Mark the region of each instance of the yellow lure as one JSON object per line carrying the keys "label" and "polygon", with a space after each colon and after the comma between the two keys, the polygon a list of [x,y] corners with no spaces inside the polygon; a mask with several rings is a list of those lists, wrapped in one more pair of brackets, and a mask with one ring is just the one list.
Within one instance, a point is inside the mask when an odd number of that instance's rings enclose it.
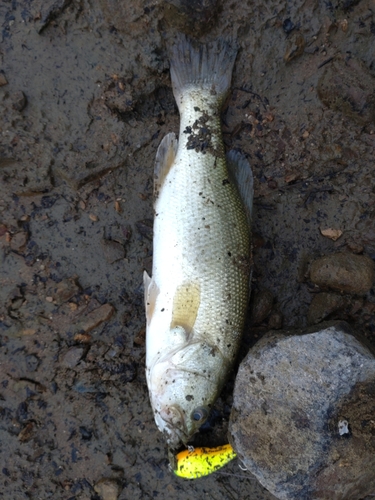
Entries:
{"label": "yellow lure", "polygon": [[188,479],[193,479],[208,475],[216,471],[225,465],[234,458],[237,456],[230,444],[214,448],[195,448],[193,451],[185,450],[176,455],[176,466],[174,472],[177,476]]}

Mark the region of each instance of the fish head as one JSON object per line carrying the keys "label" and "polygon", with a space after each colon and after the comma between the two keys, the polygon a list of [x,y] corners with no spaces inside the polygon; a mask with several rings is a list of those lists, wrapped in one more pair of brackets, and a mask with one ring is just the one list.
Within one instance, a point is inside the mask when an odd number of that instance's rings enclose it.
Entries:
{"label": "fish head", "polygon": [[159,429],[163,433],[170,448],[176,449],[181,444],[186,444],[208,418],[210,410],[216,399],[225,379],[225,370],[220,356],[213,355],[212,349],[207,343],[200,341],[194,341],[186,344],[163,355],[150,369],[147,374],[151,404],[153,408],[156,423]]}

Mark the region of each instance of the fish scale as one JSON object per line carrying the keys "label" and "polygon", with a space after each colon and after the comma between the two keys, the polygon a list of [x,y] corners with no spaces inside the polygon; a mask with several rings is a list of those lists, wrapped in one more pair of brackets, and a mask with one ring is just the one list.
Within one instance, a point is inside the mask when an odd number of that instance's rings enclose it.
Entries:
{"label": "fish scale", "polygon": [[195,49],[186,38],[181,38],[172,54],[171,68],[173,89],[181,117],[178,143],[174,134],[167,134],[159,147],[155,169],[154,234],[152,279],[145,274],[145,299],[147,323],[146,344],[146,373],[150,396],[156,422],[172,448],[187,442],[205,420],[226,379],[239,347],[249,295],[250,266],[251,262],[249,216],[252,198],[252,177],[250,168],[245,158],[235,153],[229,158],[234,170],[228,171],[220,125],[220,109],[228,89],[236,51],[230,44],[220,41],[213,45]]}

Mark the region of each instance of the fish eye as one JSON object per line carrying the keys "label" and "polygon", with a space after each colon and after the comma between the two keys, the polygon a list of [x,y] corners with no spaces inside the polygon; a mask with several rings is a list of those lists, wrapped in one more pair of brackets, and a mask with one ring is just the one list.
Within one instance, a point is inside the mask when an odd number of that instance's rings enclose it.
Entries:
{"label": "fish eye", "polygon": [[209,413],[209,410],[205,407],[196,407],[198,408],[194,409],[191,415],[193,420],[196,422],[200,422],[204,420],[208,417]]}

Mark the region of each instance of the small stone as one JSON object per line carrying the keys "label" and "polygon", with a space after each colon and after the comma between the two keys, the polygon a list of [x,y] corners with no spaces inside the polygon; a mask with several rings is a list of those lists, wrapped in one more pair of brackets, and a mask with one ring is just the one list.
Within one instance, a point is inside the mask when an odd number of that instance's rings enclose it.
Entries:
{"label": "small stone", "polygon": [[374,282],[375,276],[375,262],[370,258],[363,255],[356,255],[349,253],[338,253],[325,256],[316,260],[311,264],[310,271],[310,278],[313,283],[323,288],[329,288],[347,293],[358,294],[366,294],[371,288]]}
{"label": "small stone", "polygon": [[147,219],[136,222],[136,227],[139,233],[143,236],[150,240],[154,239],[153,238],[153,221],[150,219]]}
{"label": "small stone", "polygon": [[303,54],[305,46],[305,40],[302,34],[297,32],[291,35],[287,40],[287,45],[286,50],[284,56],[284,61],[287,63],[298,57]]}
{"label": "small stone", "polygon": [[84,348],[82,347],[73,347],[68,349],[68,350],[64,355],[61,362],[63,365],[69,368],[74,368],[79,362],[82,358],[84,353]]}
{"label": "small stone", "polygon": [[268,321],[268,328],[273,330],[277,330],[281,328],[282,328],[283,320],[283,315],[278,311],[272,311]]}
{"label": "small stone", "polygon": [[347,19],[343,19],[339,24],[341,29],[344,33],[346,33],[348,29],[348,21]]}
{"label": "small stone", "polygon": [[117,213],[121,213],[122,212],[122,208],[120,202],[116,200],[115,203],[115,209]]}
{"label": "small stone", "polygon": [[52,303],[53,301],[53,297],[51,296],[47,296],[46,299],[47,302]]}
{"label": "small stone", "polygon": [[32,328],[26,328],[22,330],[21,329],[21,334],[26,336],[33,335],[37,332],[37,330]]}
{"label": "small stone", "polygon": [[21,112],[26,107],[27,103],[27,99],[25,95],[22,91],[17,91],[16,93],[12,94],[11,98],[12,102],[12,107],[17,111]]}
{"label": "small stone", "polygon": [[80,426],[79,429],[79,431],[81,435],[81,439],[85,441],[90,441],[92,437],[93,433],[93,431],[84,426]]}
{"label": "small stone", "polygon": [[274,189],[273,190],[278,188],[277,180],[276,182],[274,179],[270,179],[267,184],[270,189]]}
{"label": "small stone", "polygon": [[104,256],[108,263],[112,264],[113,263],[124,258],[126,254],[124,246],[120,243],[112,240],[102,239],[101,244],[103,250]]}
{"label": "small stone", "polygon": [[251,321],[253,325],[258,325],[262,323],[271,312],[274,299],[272,293],[268,290],[264,289],[253,294],[253,298],[251,308]]}
{"label": "small stone", "polygon": [[94,222],[98,221],[98,216],[94,214],[89,214],[89,216],[90,220]]}
{"label": "small stone", "polygon": [[18,253],[23,253],[26,247],[28,239],[28,233],[26,232],[18,232],[12,236],[11,243],[10,241],[10,246],[12,250]]}
{"label": "small stone", "polygon": [[34,354],[29,354],[31,355],[27,355],[25,359],[26,363],[26,369],[27,371],[32,372],[36,371],[40,363],[40,361],[38,357]]}
{"label": "small stone", "polygon": [[135,345],[142,346],[145,344],[145,329],[142,329],[136,334],[133,341]]}
{"label": "small stone", "polygon": [[118,481],[115,479],[103,478],[95,484],[94,489],[97,493],[101,496],[102,500],[117,500],[118,497],[121,491],[121,488]]}
{"label": "small stone", "polygon": [[33,434],[34,423],[30,422],[25,425],[25,426],[18,435],[18,438],[20,442],[26,442],[30,440]]}
{"label": "small stone", "polygon": [[109,304],[105,304],[90,312],[79,326],[79,329],[87,333],[97,327],[102,323],[109,320],[113,314],[115,310],[113,306]]}
{"label": "small stone", "polygon": [[364,246],[359,243],[353,240],[351,240],[347,242],[347,246],[350,251],[356,254],[361,254],[364,250]]}
{"label": "small stone", "polygon": [[91,341],[91,335],[89,334],[79,334],[79,333],[74,335],[74,341],[79,343],[86,344],[90,343]]}
{"label": "small stone", "polygon": [[52,301],[56,302],[57,305],[61,305],[69,300],[75,295],[79,293],[80,289],[75,280],[75,278],[72,278],[63,280],[56,285],[49,287],[47,291],[49,297],[52,297]]}
{"label": "small stone", "polygon": [[8,82],[5,75],[3,74],[5,73],[0,72],[0,87],[8,84]]}
{"label": "small stone", "polygon": [[343,296],[338,294],[322,292],[315,295],[314,296],[310,304],[307,316],[308,324],[315,324],[320,322],[327,318],[331,314],[342,308],[347,304],[347,300]]}
{"label": "small stone", "polygon": [[285,182],[288,184],[296,180],[297,178],[296,174],[287,174],[285,177]]}
{"label": "small stone", "polygon": [[350,332],[348,325],[342,321],[323,329],[310,333],[287,331],[284,335],[274,332],[267,333],[249,352],[239,369],[234,390],[234,401],[229,424],[230,442],[247,469],[258,478],[261,484],[280,500],[359,500],[375,491],[375,426],[373,416],[375,412],[375,357]]}
{"label": "small stone", "polygon": [[327,228],[324,229],[320,228],[320,231],[322,235],[335,241],[341,237],[343,233],[342,230],[339,229]]}

